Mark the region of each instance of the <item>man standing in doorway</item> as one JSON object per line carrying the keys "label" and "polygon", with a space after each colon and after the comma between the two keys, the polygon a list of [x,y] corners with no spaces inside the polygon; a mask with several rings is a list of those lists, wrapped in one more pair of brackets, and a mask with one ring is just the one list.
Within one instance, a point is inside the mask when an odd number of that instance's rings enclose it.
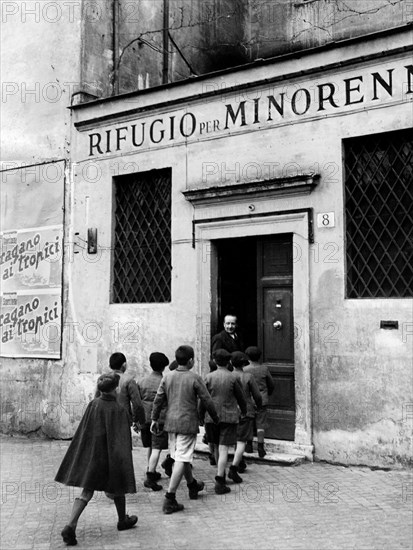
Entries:
{"label": "man standing in doorway", "polygon": [[232,353],[235,351],[244,351],[244,345],[240,337],[237,333],[237,316],[228,314],[224,318],[224,324],[223,322],[224,329],[212,338],[211,347],[211,355],[218,349],[224,349],[230,353]]}

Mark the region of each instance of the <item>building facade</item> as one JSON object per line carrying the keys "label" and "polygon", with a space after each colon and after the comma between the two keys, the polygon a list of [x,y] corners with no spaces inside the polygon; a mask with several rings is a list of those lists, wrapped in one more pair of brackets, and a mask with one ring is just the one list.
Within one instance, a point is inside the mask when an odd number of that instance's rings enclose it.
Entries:
{"label": "building facade", "polygon": [[[403,426],[411,401],[412,324],[411,277],[411,184],[412,68],[408,29],[364,37],[362,57],[358,38],[296,56],[291,55],[167,87],[79,106],[74,109],[76,133],[73,226],[86,242],[88,226],[96,227],[99,253],[87,263],[74,261],[70,266],[76,312],[82,325],[99,318],[107,329],[96,351],[108,355],[112,330],[142,365],[150,352],[160,347],[169,354],[181,342],[191,343],[197,351],[197,369],[206,372],[211,338],[227,312],[237,313],[247,344],[259,344],[276,380],[278,394],[272,402],[270,434],[279,449],[293,449],[331,461],[387,464],[407,460],[410,438]],[[88,223],[84,207],[89,197]]]}
{"label": "building facade", "polygon": [[[18,393],[40,417],[35,424],[51,437],[71,437],[98,376],[112,351],[124,351],[137,378],[148,370],[148,355],[161,350],[172,359],[175,348],[184,342],[195,347],[197,372],[207,373],[211,336],[221,329],[224,314],[236,313],[246,345],[259,345],[277,386],[271,401],[267,438],[276,450],[334,462],[385,467],[406,465],[411,461],[413,325],[412,165],[413,77],[411,25],[403,25],[292,51],[239,66],[75,105],[71,109],[71,141],[64,187],[64,239],[59,256],[62,280],[60,318],[53,318],[53,303],[35,308],[32,300],[24,303],[20,321],[2,317],[3,337],[12,329],[39,325],[43,340],[52,341],[56,333],[45,329],[60,325],[55,357],[45,360],[12,357],[12,351],[2,361],[3,387],[10,395],[18,386],[13,369],[32,383],[34,366],[40,387],[33,397],[19,388]],[[2,415],[2,430],[9,431],[19,414],[10,398],[8,412]],[[18,240],[17,266],[24,265],[29,238]],[[32,263],[45,260],[49,237],[46,233]],[[14,267],[13,246],[7,245],[3,264]],[[20,431],[30,432],[30,419]]]}

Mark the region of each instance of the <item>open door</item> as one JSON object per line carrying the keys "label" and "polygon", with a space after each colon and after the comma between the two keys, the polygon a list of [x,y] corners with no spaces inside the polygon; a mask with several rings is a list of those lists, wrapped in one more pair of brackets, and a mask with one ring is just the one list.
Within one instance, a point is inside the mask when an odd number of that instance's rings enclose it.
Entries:
{"label": "open door", "polygon": [[213,312],[218,320],[218,330],[222,329],[220,324],[227,313],[237,315],[245,346],[258,345],[263,352],[262,361],[268,365],[275,383],[275,391],[270,398],[266,438],[294,440],[295,418],[294,357],[293,287],[292,262],[292,234],[271,236],[225,239],[216,241],[218,264],[218,292],[217,311]]}

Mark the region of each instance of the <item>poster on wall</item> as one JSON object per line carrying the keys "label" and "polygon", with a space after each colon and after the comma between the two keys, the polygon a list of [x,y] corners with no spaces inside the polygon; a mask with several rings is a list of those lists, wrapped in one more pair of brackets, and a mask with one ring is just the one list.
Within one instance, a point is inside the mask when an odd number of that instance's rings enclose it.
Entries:
{"label": "poster on wall", "polygon": [[24,357],[57,359],[61,358],[62,288],[63,231],[63,197],[64,163],[56,163],[46,171],[37,166],[29,171],[26,167],[2,172],[2,224],[0,234],[0,306],[0,356],[17,358]]}

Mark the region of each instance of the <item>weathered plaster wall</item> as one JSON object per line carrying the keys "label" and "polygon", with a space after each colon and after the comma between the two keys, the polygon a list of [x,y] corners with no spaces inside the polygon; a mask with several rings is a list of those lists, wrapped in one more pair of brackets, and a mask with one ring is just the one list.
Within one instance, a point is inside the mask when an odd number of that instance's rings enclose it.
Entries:
{"label": "weathered plaster wall", "polygon": [[[185,342],[196,345],[197,354],[209,355],[209,319],[197,319],[196,301],[201,300],[198,262],[212,253],[209,248],[194,251],[191,246],[193,209],[180,192],[185,189],[254,181],[299,173],[320,173],[320,184],[310,195],[285,196],[256,203],[255,213],[313,207],[315,216],[321,212],[335,212],[336,226],[329,229],[315,227],[315,242],[308,248],[310,287],[309,317],[310,327],[313,440],[316,459],[381,467],[407,465],[411,456],[411,436],[412,340],[412,300],[346,300],[345,293],[342,139],[411,127],[411,105],[402,89],[403,78],[395,78],[395,89],[392,99],[382,88],[379,101],[335,112],[331,105],[327,113],[313,112],[314,116],[300,117],[269,128],[265,122],[267,114],[264,108],[260,123],[253,124],[252,107],[255,98],[277,92],[264,88],[260,92],[252,89],[195,100],[182,107],[165,107],[110,123],[106,122],[78,132],[76,154],[81,171],[75,179],[73,229],[84,237],[87,226],[83,201],[87,195],[93,199],[88,222],[98,228],[100,246],[109,250],[111,243],[112,175],[171,166],[173,177],[173,269],[172,304],[151,305],[109,305],[110,261],[107,253],[94,265],[75,258],[71,268],[71,283],[76,292],[73,301],[73,318],[84,327],[89,322],[100,322],[105,335],[96,345],[79,341],[67,352],[80,358],[81,346],[88,346],[97,359],[98,371],[103,368],[110,352],[119,347],[130,357],[131,365],[138,376],[146,370],[148,353],[157,349],[171,356],[178,343]],[[147,142],[142,149],[126,145],[123,151],[89,155],[89,133],[98,131],[104,136],[106,131],[161,117],[167,122],[172,114],[177,120],[187,111],[222,120],[228,104],[236,108],[245,100],[248,106],[246,127],[241,127],[241,116],[227,131],[198,133],[194,138],[156,145]],[[378,70],[384,74],[396,61],[401,69],[406,62],[396,57],[377,60],[294,80],[280,84],[288,96],[300,85],[312,90],[314,101],[318,99],[317,86],[322,82],[334,82],[341,93],[343,78],[365,74],[363,92],[368,103],[372,100],[370,73]],[[287,62],[255,69],[251,72],[218,75],[209,82],[212,89],[221,90],[224,77],[228,86],[241,81],[303,69],[321,64],[320,58],[293,59]],[[231,201],[203,208],[203,217],[229,216],[247,212],[248,204]],[[78,121],[123,109],[124,103],[108,102],[105,112],[99,104],[76,111]],[[382,51],[402,43],[392,36],[365,45],[364,53]],[[134,343],[121,338],[114,342],[114,326],[119,327],[121,335],[130,322],[136,323],[138,337]],[[344,60],[360,53],[358,46],[321,57],[324,63]],[[381,319],[398,319],[399,331],[385,331],[379,328]],[[84,167],[97,165],[99,177],[95,182],[86,182]],[[142,105],[163,101],[163,91],[154,92],[153,96],[141,96]],[[195,93],[205,82],[187,84],[186,94]],[[168,99],[182,97],[183,88],[169,89]],[[197,370],[206,368],[197,361]],[[79,367],[88,368],[86,359]],[[295,262],[304,261],[299,254]]]}
{"label": "weathered plaster wall", "polygon": [[168,36],[166,47],[168,54],[167,68],[164,61],[164,0],[119,0],[115,17],[113,0],[107,0],[94,9],[89,5],[83,21],[83,81],[100,97],[150,88],[164,83],[164,67],[168,75],[168,82],[175,82],[196,75],[200,75],[293,51],[297,51],[406,24],[413,19],[407,2],[400,0],[273,0],[212,0],[196,2],[192,0],[169,0]]}
{"label": "weathered plaster wall", "polygon": [[403,1],[391,2],[384,0],[279,0],[268,2],[264,0],[250,0],[248,4],[250,13],[246,26],[249,32],[249,40],[248,44],[250,60],[272,57],[281,53],[300,50],[318,46],[328,43],[406,24],[412,17]]}
{"label": "weathered plaster wall", "polygon": [[38,2],[17,2],[4,6],[1,38],[2,54],[2,124],[4,129],[1,133],[2,160],[30,164],[58,158],[67,158],[70,138],[70,112],[67,108],[70,104],[72,93],[79,90],[80,66],[80,6],[69,10],[69,5],[62,6],[60,10],[56,8],[56,3]]}
{"label": "weathered plaster wall", "polygon": [[[80,3],[66,3],[34,2],[10,2],[2,6],[2,130],[1,135],[2,167],[13,169],[1,175],[3,182],[13,177],[18,185],[24,188],[33,176],[40,187],[38,202],[44,200],[45,212],[49,211],[47,206],[49,197],[42,197],[40,182],[49,174],[40,163],[50,160],[68,160],[72,128],[69,108],[72,94],[80,89],[80,44],[81,38]],[[87,384],[79,384],[79,379],[73,376],[72,365],[61,360],[22,359],[0,358],[1,410],[0,431],[7,433],[16,432],[25,434],[40,433],[61,437],[61,420],[66,418],[70,399],[85,402],[88,391]],[[70,421],[72,425],[80,418],[72,413]],[[15,204],[20,216],[23,204]],[[17,197],[8,197],[10,206]],[[45,225],[52,223],[49,218],[44,218]],[[35,211],[42,210],[37,204]]]}
{"label": "weathered plaster wall", "polygon": [[[73,129],[76,144],[66,192],[66,252],[64,268],[64,304],[63,361],[1,359],[2,408],[1,431],[28,433],[41,430],[52,437],[72,437],[85,405],[92,396],[97,375],[107,368],[108,357],[114,350],[126,353],[132,373],[138,377],[148,369],[148,354],[157,349],[172,357],[177,345],[183,342],[195,345],[198,355],[209,347],[208,321],[197,318],[198,282],[196,264],[199,253],[191,247],[193,209],[180,192],[189,187],[219,185],[309,171],[320,172],[320,186],[310,197],[280,198],[275,205],[276,210],[314,206],[315,212],[336,211],[336,228],[316,231],[314,244],[310,248],[310,304],[314,441],[317,459],[382,466],[406,464],[411,454],[410,395],[412,355],[411,336],[412,300],[347,301],[344,297],[344,235],[341,142],[342,138],[411,126],[411,109],[408,103],[400,102],[384,109],[320,118],[268,129],[257,126],[251,131],[204,141],[189,140],[174,147],[157,148],[89,160],[87,140]],[[88,82],[88,65],[84,65],[81,79],[77,52],[80,48],[80,24],[62,20],[36,23],[28,16],[22,25],[5,26],[6,49],[15,46],[14,58],[6,61],[8,90],[5,122],[10,129],[3,151],[6,160],[32,162],[67,157],[67,143],[70,139],[67,91],[62,92],[60,101],[43,100],[43,92],[50,98],[58,83]],[[143,305],[110,304],[113,189],[112,176],[170,166],[173,174],[172,304]],[[99,20],[90,41],[99,47],[86,46],[93,71],[91,81],[105,73],[107,87],[111,77],[101,60],[111,58],[108,23]],[[138,95],[125,103],[90,105],[90,116],[143,105],[152,100]],[[84,246],[88,227],[98,227],[99,255],[89,256]],[[208,83],[215,89],[248,79],[247,73],[235,73]],[[286,66],[263,67],[259,77],[263,79],[269,70],[282,74],[302,66],[303,60],[294,60]],[[382,318],[398,319],[400,330],[387,333],[377,328]],[[229,98],[223,96],[205,101],[212,111],[221,112]],[[32,52],[37,50],[36,62],[46,79],[40,85],[34,61],[27,67]],[[155,102],[187,92],[175,89],[153,97]],[[250,90],[233,101],[235,106],[242,99],[254,101]],[[38,45],[51,42],[46,55]],[[389,46],[377,44],[373,51],[383,51]],[[214,215],[230,213],[225,205]],[[198,83],[198,94],[205,90],[205,83]],[[330,55],[324,56],[324,62],[338,60]],[[125,77],[125,87],[134,84]],[[206,172],[208,163],[215,170]],[[122,126],[124,122],[103,128]]]}
{"label": "weathered plaster wall", "polygon": [[[82,11],[81,28],[81,49],[79,53],[81,56],[81,89],[92,96],[99,97],[106,97],[116,93],[115,87],[114,64],[114,40],[113,33],[114,9],[112,0],[101,0],[98,2],[84,2]],[[91,98],[83,97],[86,101]]]}

